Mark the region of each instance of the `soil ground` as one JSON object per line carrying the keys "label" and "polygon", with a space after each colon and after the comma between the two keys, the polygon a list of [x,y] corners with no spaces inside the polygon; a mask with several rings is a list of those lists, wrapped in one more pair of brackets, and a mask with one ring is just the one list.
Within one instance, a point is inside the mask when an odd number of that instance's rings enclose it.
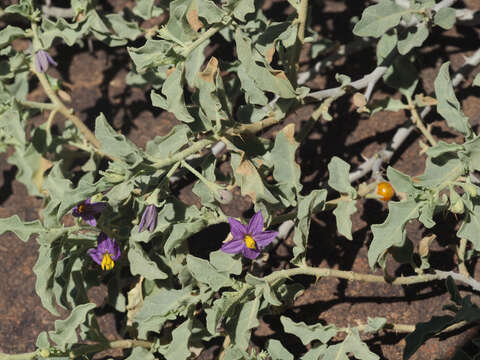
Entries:
{"label": "soil ground", "polygon": [[[51,71],[52,75],[60,76],[69,83],[70,105],[91,128],[98,112],[103,112],[117,130],[121,131],[142,148],[153,136],[166,134],[176,121],[170,114],[152,108],[144,90],[125,87],[129,56],[121,49],[110,49],[94,41],[91,48],[57,46],[55,57],[60,65]],[[403,287],[322,279],[315,283],[305,277],[306,292],[284,313],[297,321],[331,323],[343,326],[365,323],[368,317],[386,317],[390,323],[412,324],[428,320],[434,315],[439,315],[449,298],[442,283]],[[333,121],[320,120],[297,154],[306,190],[326,182],[328,161],[335,154],[355,166],[387,145],[398,127],[408,120],[408,113],[378,113],[371,117],[357,114],[348,96],[336,101],[332,109]],[[55,318],[44,309],[34,291],[35,279],[32,269],[37,257],[37,245],[34,239],[25,244],[10,233],[0,236],[0,352],[13,353],[32,351],[37,335],[43,330],[52,330]],[[319,214],[313,221],[308,256],[311,265],[369,273],[367,251],[371,236],[370,225],[383,222],[387,214],[386,205],[374,200],[359,201],[357,213],[353,217],[353,241],[349,241],[337,234],[334,217],[329,214]],[[450,59],[453,70],[459,69],[464,59],[480,45],[478,28],[458,26],[451,30],[438,33],[430,38],[418,56],[418,61],[422,70],[420,88],[427,94],[432,94],[434,79],[440,64]],[[0,218],[16,215],[25,220],[36,220],[42,201],[29,196],[24,186],[15,180],[16,169],[8,164],[4,153],[0,158]],[[338,1],[327,0],[313,4],[316,14],[322,9],[322,17],[312,16],[312,28],[325,36],[344,43],[352,40],[351,31],[335,31],[335,29],[350,29],[349,20],[353,15],[360,15],[365,3],[361,0],[350,6]],[[335,86],[335,73],[347,74],[356,80],[374,69],[374,48],[368,48],[346,60],[341,59],[306,85],[316,90]],[[478,329],[471,328],[428,341],[412,358],[418,360],[449,360],[458,347],[470,348],[469,340],[478,334]],[[456,220],[448,214],[437,219],[438,225],[430,231],[438,235],[431,257],[433,267],[443,270],[455,270],[453,250],[442,245],[455,240]],[[418,143],[423,137],[417,132],[412,134],[389,164],[413,177],[423,171],[425,158]],[[260,347],[270,338],[277,338],[300,354],[305,348],[296,337],[279,333],[279,316],[265,316],[251,341]],[[388,333],[367,337],[372,349],[383,359],[401,359],[405,335]],[[480,122],[480,90],[470,87],[473,75],[457,91],[465,113],[476,128]],[[314,105],[307,105],[295,112],[281,125],[266,131],[262,136],[271,137],[287,123],[294,123],[298,131],[314,110]],[[425,120],[432,125],[434,137],[449,142],[461,141],[459,135],[447,128],[439,116],[433,114]],[[286,266],[291,254],[292,236],[277,246],[269,262],[273,270]],[[101,326],[112,340],[118,338],[114,312],[102,306],[98,311]],[[252,206],[248,198],[238,198],[224,210],[230,215],[239,217]],[[408,225],[408,237],[415,245],[428,232],[416,223]],[[187,203],[200,205],[188,184],[180,191],[180,198]],[[376,99],[393,95],[392,90],[379,83],[373,95]],[[390,261],[388,267],[391,274],[408,275],[410,270]],[[275,14],[284,11],[284,4],[275,1],[266,5],[268,13]],[[212,344],[199,358],[212,360],[215,356],[216,345]],[[99,305],[103,304],[104,289],[99,289],[90,294]],[[122,1],[111,1],[112,7],[118,10],[133,3]],[[313,63],[306,52],[302,58],[302,69],[309,68]],[[41,90],[31,93],[31,100],[47,100]],[[480,268],[471,263],[469,269],[474,278],[480,278]],[[477,0],[464,1],[470,9],[479,10],[480,5]],[[47,119],[46,113],[33,120],[36,124]],[[220,228],[220,236],[226,236],[226,228]],[[472,294],[473,300],[478,303],[477,294]],[[222,49],[211,49],[214,54]],[[469,289],[462,288],[465,295]]]}

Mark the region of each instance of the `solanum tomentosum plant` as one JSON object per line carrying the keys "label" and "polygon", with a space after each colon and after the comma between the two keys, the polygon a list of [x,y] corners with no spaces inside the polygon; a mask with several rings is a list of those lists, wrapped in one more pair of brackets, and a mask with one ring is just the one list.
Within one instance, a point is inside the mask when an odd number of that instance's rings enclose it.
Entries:
{"label": "solanum tomentosum plant", "polygon": [[[284,2],[292,10],[273,18],[260,0],[177,0],[166,2],[140,0],[123,12],[110,12],[111,7],[93,0],[71,0],[68,8],[58,8],[49,1],[20,0],[1,9],[0,52],[0,149],[10,154],[7,161],[18,169],[16,179],[27,187],[29,194],[44,201],[37,221],[22,221],[18,215],[0,219],[0,233],[13,232],[24,242],[34,236],[39,245],[35,289],[44,307],[57,316],[60,307],[71,314],[37,337],[34,352],[12,355],[0,354],[0,359],[90,358],[109,348],[123,349],[128,360],[157,358],[171,360],[190,359],[213,341],[223,345],[214,353],[218,359],[379,359],[379,355],[364,342],[361,334],[391,331],[408,333],[403,359],[409,359],[429,337],[479,321],[480,311],[469,296],[460,296],[455,280],[478,292],[480,285],[470,274],[465,264],[480,251],[480,179],[480,140],[463,111],[454,89],[480,61],[480,49],[474,52],[452,78],[448,59],[441,59],[432,94],[425,94],[419,81],[418,52],[431,35],[451,28],[475,13],[456,0],[380,0],[367,7],[352,22],[353,42],[342,45],[324,38],[310,26],[316,5],[306,0]],[[51,67],[65,68],[65,58],[54,47],[86,48],[93,41],[129,54],[127,85],[144,89],[154,109],[172,113],[178,121],[167,135],[152,135],[143,149],[114,129],[103,113],[97,113],[92,131],[66,101],[65,78],[52,75]],[[308,275],[313,279],[332,277],[397,286],[445,280],[453,302],[448,308],[453,314],[415,325],[395,324],[388,316],[363,319],[346,327],[298,322],[282,314],[305,289],[295,276]],[[328,160],[329,183],[306,189],[296,155],[319,120],[334,121],[336,100],[349,95],[358,111],[368,117],[379,111],[407,112],[411,118],[395,132],[390,145],[354,169],[337,155]],[[369,267],[384,269],[383,276],[312,266],[307,255],[311,219],[316,213],[333,211],[339,236],[353,240],[351,216],[357,211],[356,203],[369,197],[388,203],[388,216],[382,224],[370,224],[373,235],[368,252]],[[451,212],[458,217],[457,243],[458,271],[443,272],[431,267],[428,248],[434,236],[424,237],[417,251],[407,236],[406,224],[417,219],[425,229],[433,229],[440,213]],[[319,71],[327,71],[334,60],[368,47],[374,47],[377,67],[368,74],[334,74],[339,86],[313,92],[305,83]],[[107,303],[124,316],[122,340],[108,341],[98,325],[88,290],[102,283],[108,285]],[[405,174],[392,167],[382,172],[410,133],[419,130],[426,159],[424,174]],[[298,337],[306,349],[300,354],[278,339],[269,339],[263,347],[251,342],[252,331],[266,314],[278,316],[284,332]],[[230,234],[224,239],[208,239],[219,245],[204,258],[191,251],[188,240],[216,224],[229,224]],[[274,244],[285,239],[293,228],[293,244],[288,266],[274,271],[265,264]],[[459,143],[438,140],[423,119],[430,111],[463,137]],[[239,219],[225,214],[223,204],[231,203],[236,190],[252,201],[251,215]],[[171,186],[182,176],[194,177],[193,193],[199,198],[201,208],[181,201]],[[385,270],[388,257],[411,267],[416,275],[395,278]],[[298,128],[285,120],[299,109],[316,105],[310,119]],[[388,86],[399,95],[381,100],[370,98],[378,82]],[[303,50],[319,62],[300,72],[300,55]],[[30,95],[39,88],[49,99],[44,102],[32,101]],[[48,114],[46,122],[32,126],[32,118],[40,113]],[[231,51],[211,52],[214,47],[227,44]],[[275,125],[275,137],[262,133]],[[219,172],[220,164],[227,164],[232,171]],[[29,45],[26,49],[16,45],[17,39]],[[471,86],[480,85],[479,75]]]}

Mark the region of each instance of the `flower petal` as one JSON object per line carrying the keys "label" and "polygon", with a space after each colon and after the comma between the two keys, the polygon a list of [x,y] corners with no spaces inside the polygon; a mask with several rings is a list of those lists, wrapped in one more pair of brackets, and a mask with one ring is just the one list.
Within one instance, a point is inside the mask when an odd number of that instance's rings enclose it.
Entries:
{"label": "flower petal", "polygon": [[147,211],[144,211],[142,215],[141,220],[140,222],[138,231],[141,232],[145,230],[144,226],[145,226],[147,215]]}
{"label": "flower petal", "polygon": [[94,261],[99,265],[101,265],[103,259],[103,255],[95,249],[92,248],[87,251],[90,256],[93,260]]}
{"label": "flower petal", "polygon": [[242,251],[243,256],[249,259],[256,259],[260,253],[260,251],[256,249],[251,249],[245,246]]}
{"label": "flower petal", "polygon": [[95,227],[97,224],[95,217],[90,215],[85,215],[81,216],[83,220],[91,226]]}
{"label": "flower petal", "polygon": [[262,232],[264,225],[264,220],[261,211],[259,211],[251,218],[247,227],[247,233],[253,235]]}
{"label": "flower petal", "polygon": [[96,214],[100,214],[105,208],[107,204],[104,202],[98,202],[96,203],[92,203],[87,206],[87,210],[86,211],[87,213]]}
{"label": "flower petal", "polygon": [[51,65],[56,66],[58,65],[53,59],[48,52],[45,52],[46,56],[47,59],[50,64]]}
{"label": "flower petal", "polygon": [[226,253],[233,254],[235,254],[241,252],[244,247],[246,247],[243,241],[244,240],[239,239],[237,240],[235,239],[233,240],[222,244],[221,250]]}
{"label": "flower petal", "polygon": [[254,235],[254,239],[259,248],[262,249],[272,242],[274,238],[278,235],[278,231],[265,231]]}
{"label": "flower petal", "polygon": [[228,219],[230,226],[230,231],[232,234],[234,239],[240,240],[244,241],[243,240],[244,237],[247,232],[247,226],[244,225],[237,220],[233,218],[229,217]]}

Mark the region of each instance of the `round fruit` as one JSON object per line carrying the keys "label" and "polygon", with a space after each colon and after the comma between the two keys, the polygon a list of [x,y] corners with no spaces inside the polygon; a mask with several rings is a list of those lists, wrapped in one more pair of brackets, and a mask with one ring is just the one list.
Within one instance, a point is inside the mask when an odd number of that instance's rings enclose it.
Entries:
{"label": "round fruit", "polygon": [[379,182],[377,186],[377,193],[381,198],[381,200],[385,201],[389,201],[394,196],[395,192],[392,186],[389,182]]}

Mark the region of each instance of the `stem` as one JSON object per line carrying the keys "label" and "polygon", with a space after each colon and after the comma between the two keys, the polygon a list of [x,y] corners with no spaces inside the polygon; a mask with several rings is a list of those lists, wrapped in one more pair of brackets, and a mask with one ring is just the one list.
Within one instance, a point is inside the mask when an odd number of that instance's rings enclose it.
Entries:
{"label": "stem", "polygon": [[206,138],[196,142],[189,147],[175,154],[164,159],[160,160],[153,164],[153,167],[162,168],[173,164],[181,161],[187,157],[201,150],[208,145],[213,144],[216,140],[212,138]]}
{"label": "stem", "polygon": [[418,113],[414,104],[410,96],[407,96],[407,99],[409,107],[412,117],[414,123],[417,127],[422,133],[432,146],[435,146],[437,143],[430,132],[425,126],[421,118]]}
{"label": "stem", "polygon": [[364,274],[351,271],[346,271],[327,268],[316,268],[305,266],[307,267],[302,267],[285,270],[279,270],[263,278],[266,282],[273,283],[284,278],[290,278],[291,276],[302,275],[306,275],[315,276],[316,278],[327,277],[333,277],[345,279],[353,281],[360,281],[376,283],[387,283],[393,285],[408,285],[429,282],[439,280],[443,280],[450,276],[454,277],[457,280],[469,285],[473,288],[480,287],[480,283],[464,276],[460,274],[449,272],[437,271],[433,274],[425,274],[403,277],[399,277],[394,279],[390,282],[380,275]]}
{"label": "stem", "polygon": [[[187,148],[179,152],[164,159],[159,160],[152,165],[153,167],[158,168],[162,168],[173,164],[177,162],[180,162],[189,156],[218,141],[218,139],[212,136],[198,141],[194,143]],[[262,121],[251,124],[243,124],[237,127],[230,129],[225,132],[225,135],[237,136],[243,133],[248,133],[253,134],[258,132],[270,126],[280,123],[284,119],[277,119],[274,117],[269,117]]]}
{"label": "stem", "polygon": [[222,345],[222,350],[220,354],[219,355],[218,360],[223,360],[225,356],[226,349],[230,346],[231,341],[229,336],[228,335],[226,335],[224,341]]}
{"label": "stem", "polygon": [[304,37],[305,33],[306,23],[308,12],[308,0],[301,0],[299,5],[298,12],[298,23],[299,23],[296,41],[290,57],[289,66],[289,80],[295,88],[297,84],[297,79],[298,63],[302,46],[304,43]]}
{"label": "stem", "polygon": [[200,37],[192,43],[183,49],[181,50],[181,54],[186,58],[193,50],[206,40],[210,38],[214,35],[224,27],[230,22],[230,20],[225,24],[223,24],[210,27],[210,28],[200,35]]}
{"label": "stem", "polygon": [[18,101],[20,105],[25,106],[23,107],[35,108],[41,110],[51,110],[49,111],[56,110],[58,106],[52,103],[44,103],[32,101],[28,101],[26,100],[24,101]]}
{"label": "stem", "polygon": [[464,261],[465,257],[465,253],[466,249],[467,241],[465,238],[461,238],[459,246],[457,248],[457,254],[459,262],[458,266],[460,274],[464,276],[469,277],[470,275],[467,269]]}
{"label": "stem", "polygon": [[[400,324],[388,323],[384,325],[383,329],[392,331],[396,333],[410,333],[415,331],[416,325],[404,324]],[[444,333],[459,329],[467,324],[466,320],[452,325],[439,332],[438,334]],[[364,324],[356,327],[359,332],[368,332],[369,328],[369,324]],[[340,328],[338,332],[348,332],[350,328]]]}
{"label": "stem", "polygon": [[86,125],[83,123],[81,119],[76,116],[72,114],[72,111],[68,109],[58,97],[53,90],[50,85],[46,77],[43,73],[37,72],[32,66],[31,70],[38,78],[45,92],[52,102],[56,105],[56,109],[66,117],[72,121],[72,122],[82,134],[95,148],[100,149],[101,145],[99,141]]}

